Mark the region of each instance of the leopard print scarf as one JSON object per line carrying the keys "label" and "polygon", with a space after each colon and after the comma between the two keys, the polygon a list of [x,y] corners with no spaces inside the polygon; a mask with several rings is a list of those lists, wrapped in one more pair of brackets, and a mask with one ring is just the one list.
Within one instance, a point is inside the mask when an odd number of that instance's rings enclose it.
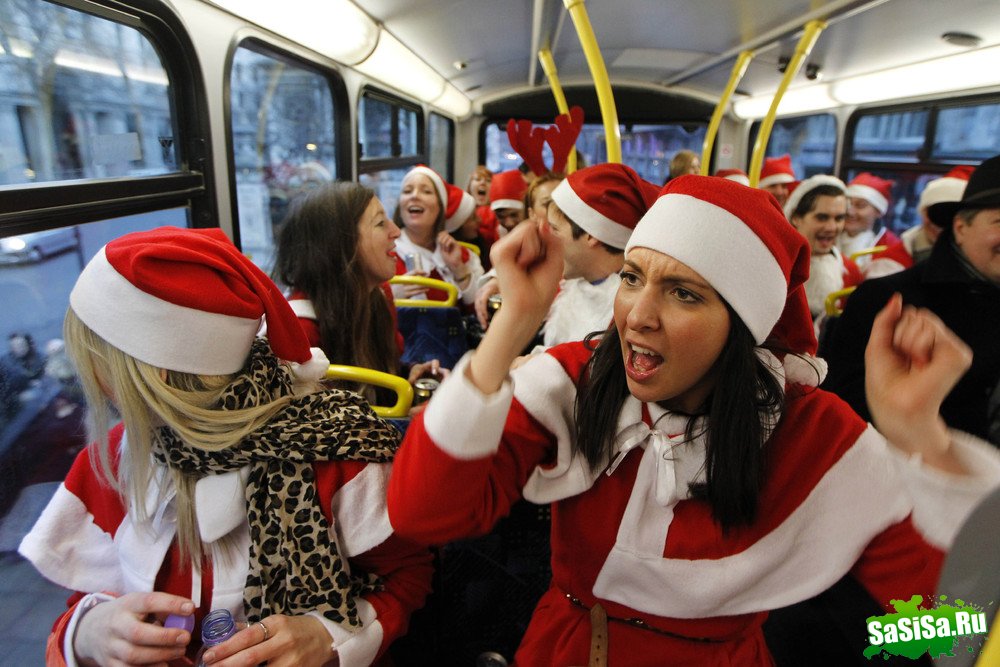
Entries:
{"label": "leopard print scarf", "polygon": [[[168,427],[158,429],[154,442],[154,455],[162,462],[185,473],[203,475],[235,470],[249,464],[251,471],[245,489],[251,538],[250,565],[244,596],[246,617],[252,623],[273,614],[300,614],[317,609],[330,620],[356,629],[362,627],[353,598],[379,587],[376,576],[363,580],[353,576],[329,533],[329,525],[320,507],[312,462],[330,460],[390,461],[398,447],[399,435],[395,428],[378,418],[359,395],[341,390],[327,390],[295,398],[267,424],[230,449],[210,453],[188,446]],[[272,353],[265,339],[256,339],[245,367],[224,391],[218,410],[229,410],[253,407],[293,393],[291,376]]]}

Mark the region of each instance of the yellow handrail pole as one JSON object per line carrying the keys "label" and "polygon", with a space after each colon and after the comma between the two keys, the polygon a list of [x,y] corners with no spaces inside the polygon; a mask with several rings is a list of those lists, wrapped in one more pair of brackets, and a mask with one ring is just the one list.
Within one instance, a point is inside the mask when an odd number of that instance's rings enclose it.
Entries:
{"label": "yellow handrail pole", "polygon": [[750,62],[755,54],[750,50],[745,50],[739,54],[726,87],[721,96],[709,124],[703,144],[700,174],[709,176],[710,161],[715,140],[721,121],[732,95],[747,69]]}
{"label": "yellow handrail pole", "polygon": [[617,112],[609,79],[583,0],[563,0],[572,19],[593,77],[605,131],[607,148],[607,162],[612,163],[622,163],[621,139]]}
{"label": "yellow handrail pole", "polygon": [[994,625],[990,630],[982,650],[975,664],[975,667],[994,667],[1000,663],[1000,631],[997,631],[995,622],[999,617],[994,616]]}
{"label": "yellow handrail pole", "polygon": [[392,418],[403,418],[407,416],[413,400],[413,388],[405,378],[367,368],[343,365],[332,364],[327,368],[326,379],[339,379],[385,387],[393,391],[397,398],[396,402],[392,407],[380,406],[372,406],[375,413],[381,417]]}
{"label": "yellow handrail pole", "polygon": [[820,20],[813,20],[806,24],[803,34],[796,47],[795,52],[788,65],[778,89],[775,94],[768,112],[762,121],[755,144],[751,162],[748,172],[751,187],[757,187],[767,145],[774,123],[778,106],[791,81],[798,72],[811,51],[821,32],[826,28],[827,24]]}
{"label": "yellow handrail pole", "polygon": [[[547,77],[560,115],[564,115],[569,113],[568,105],[558,77],[558,73],[550,49],[539,49],[538,56],[543,69]],[[567,174],[575,172],[577,163],[575,146],[570,152],[567,161],[566,172]]]}

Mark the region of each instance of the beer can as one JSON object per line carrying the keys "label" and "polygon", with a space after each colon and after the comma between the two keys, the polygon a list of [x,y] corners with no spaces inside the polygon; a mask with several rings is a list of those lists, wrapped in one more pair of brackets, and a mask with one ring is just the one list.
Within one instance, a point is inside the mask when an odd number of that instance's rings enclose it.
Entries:
{"label": "beer can", "polygon": [[496,294],[489,297],[488,302],[488,320],[491,321],[502,304],[502,297],[500,294]]}
{"label": "beer can", "polygon": [[434,392],[440,384],[438,380],[431,378],[422,378],[414,381],[414,392],[413,405],[419,405],[429,401]]}

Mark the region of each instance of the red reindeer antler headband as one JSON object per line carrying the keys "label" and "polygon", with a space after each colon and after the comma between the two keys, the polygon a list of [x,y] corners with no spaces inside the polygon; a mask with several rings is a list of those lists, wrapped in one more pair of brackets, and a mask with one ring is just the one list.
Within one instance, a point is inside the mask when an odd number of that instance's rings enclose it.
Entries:
{"label": "red reindeer antler headband", "polygon": [[[574,105],[567,114],[562,114],[556,118],[553,125],[545,129],[533,127],[531,121],[510,119],[507,125],[508,138],[512,147],[522,158],[532,172],[538,175],[548,172],[560,173],[565,170],[568,158],[583,127],[584,114],[581,107]],[[546,167],[542,153],[546,141],[553,152],[553,162],[551,170]]]}

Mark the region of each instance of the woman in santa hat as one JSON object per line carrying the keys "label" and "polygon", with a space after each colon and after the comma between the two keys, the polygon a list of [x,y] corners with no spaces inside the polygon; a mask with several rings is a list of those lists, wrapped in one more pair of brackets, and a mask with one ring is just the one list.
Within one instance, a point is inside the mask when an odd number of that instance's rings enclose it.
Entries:
{"label": "woman in santa hat", "polygon": [[[313,190],[295,199],[281,225],[273,274],[276,280],[291,290],[289,301],[312,346],[320,347],[331,362],[368,368],[392,374],[402,374],[412,382],[428,374],[436,374],[440,366],[436,359],[401,369],[400,358],[404,350],[404,341],[396,326],[396,311],[388,281],[395,275],[397,258],[394,250],[401,233],[371,189],[357,183],[337,182]],[[469,201],[465,209],[467,217],[472,211],[472,196],[465,193]],[[366,397],[373,400],[376,392],[369,391]]]}
{"label": "woman in santa hat", "polygon": [[[424,165],[418,165],[409,171],[404,178],[393,220],[403,231],[397,242],[397,256],[396,275],[420,275],[452,283],[458,288],[461,302],[472,305],[478,282],[483,273],[482,265],[477,255],[459,244],[450,234],[461,227],[471,214],[447,216],[449,198],[448,185],[436,172]],[[396,285],[392,290],[397,297],[442,300],[446,297],[442,292],[420,286]]]}
{"label": "woman in santa hat", "polygon": [[933,589],[942,555],[965,516],[1000,480],[1000,454],[986,443],[946,429],[937,414],[941,398],[969,365],[969,350],[931,315],[893,302],[879,315],[869,353],[869,400],[881,433],[859,419],[839,398],[815,388],[822,375],[802,290],[811,252],[768,194],[720,179],[685,175],[669,183],[635,229],[627,245],[613,323],[599,340],[559,345],[508,375],[510,364],[538,327],[555,293],[562,267],[560,248],[546,228],[519,227],[492,252],[506,299],[478,349],[440,387],[423,416],[412,423],[390,479],[388,502],[392,525],[402,534],[434,543],[485,531],[520,497],[552,505],[552,586],[541,600],[515,658],[520,665],[644,665],[769,664],[771,659],[761,628],[768,611],[816,595],[851,570],[881,602]]}
{"label": "woman in santa hat", "polygon": [[[188,664],[201,643],[196,629],[209,610],[228,609],[244,629],[203,656],[211,664],[233,655],[244,664],[294,665],[371,664],[405,628],[410,612],[421,605],[430,588],[430,555],[393,535],[381,492],[398,442],[393,427],[377,418],[358,395],[338,390],[315,391],[329,364],[318,348],[310,349],[297,320],[278,288],[218,230],[165,228],[123,236],[103,247],[82,272],[71,294],[64,335],[87,397],[95,442],[81,452],[70,472],[18,550],[49,579],[77,593],[55,625],[47,646],[47,664]],[[170,615],[194,616],[193,626],[164,625]],[[268,338],[255,337],[265,318]]]}

